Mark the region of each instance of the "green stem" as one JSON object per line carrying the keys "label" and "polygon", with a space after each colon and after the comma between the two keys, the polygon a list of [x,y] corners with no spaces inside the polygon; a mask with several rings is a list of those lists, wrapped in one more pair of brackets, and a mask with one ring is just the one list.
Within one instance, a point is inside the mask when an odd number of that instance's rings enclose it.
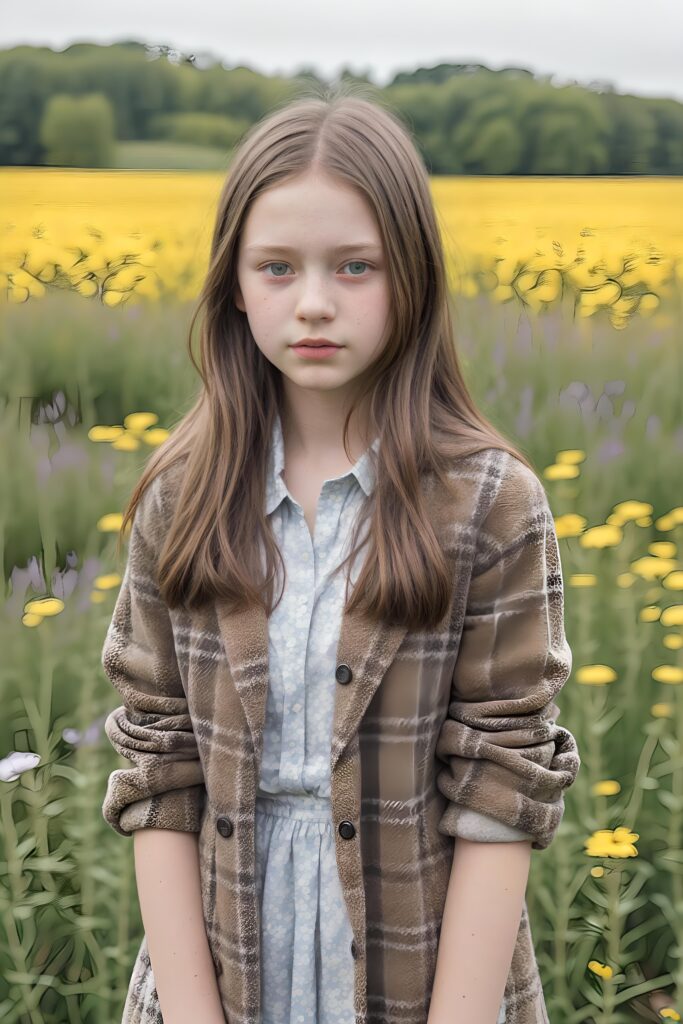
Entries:
{"label": "green stem", "polygon": [[[21,906],[25,888],[21,865],[14,853],[18,846],[18,841],[12,809],[12,791],[8,792],[4,786],[0,790],[0,805],[4,843],[7,859],[7,876],[11,898],[4,918],[7,947],[17,974],[25,977],[33,973],[17,929],[14,911]],[[38,986],[29,989],[24,983],[12,987],[19,993],[31,1024],[43,1024],[43,1017],[36,1007],[42,993]]]}
{"label": "green stem", "polygon": [[[607,944],[606,959],[615,974],[619,974],[621,926],[620,899],[621,867],[616,865],[610,865],[605,875],[605,885],[607,897]],[[604,980],[604,992],[605,996],[601,1020],[602,1024],[614,1024],[616,1003],[616,984],[612,977]]]}
{"label": "green stem", "polygon": [[[680,852],[683,841],[683,765],[679,756],[674,766],[672,773],[672,794],[679,802],[671,807],[669,817],[668,840],[667,849]],[[680,908],[683,901],[683,877],[680,870],[675,870],[671,873],[673,901],[674,908]],[[680,687],[676,687],[674,699],[676,710],[677,738],[683,737],[683,698]],[[673,918],[679,922],[675,927],[675,932],[678,949],[683,948],[683,924],[680,913],[676,912]],[[683,992],[683,961],[678,956],[676,969],[674,975],[678,992]]]}

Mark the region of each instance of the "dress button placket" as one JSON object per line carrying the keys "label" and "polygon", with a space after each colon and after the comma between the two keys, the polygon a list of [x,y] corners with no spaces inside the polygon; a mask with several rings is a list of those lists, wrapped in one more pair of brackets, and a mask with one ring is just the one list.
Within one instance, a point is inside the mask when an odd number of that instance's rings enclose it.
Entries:
{"label": "dress button placket", "polygon": [[[287,1019],[308,1021],[316,1019],[316,1003],[319,1019],[354,1021],[354,962],[364,956],[363,944],[353,936],[334,854],[342,841],[359,842],[353,807],[335,820],[330,802],[329,732],[338,682],[346,686],[354,676],[349,665],[338,665],[334,645],[344,599],[344,573],[330,577],[345,556],[353,512],[363,497],[358,483],[349,472],[342,479],[324,482],[319,494],[313,536],[301,508],[292,497],[282,503],[274,522],[286,558],[287,590],[270,623],[272,649],[272,680],[275,690],[268,727],[280,731],[276,736],[266,729],[266,738],[278,743],[281,755],[268,764],[269,785],[283,796],[280,815],[266,813],[259,816],[261,852],[272,870],[269,911],[262,941],[271,958],[262,964],[268,982],[264,996],[264,1024]],[[317,825],[325,841],[320,843],[319,872],[334,874],[339,891],[327,883],[320,903],[299,903],[289,891],[286,908],[278,898],[283,884],[290,885],[292,878],[277,880],[284,863],[270,837],[285,828],[285,818],[291,817],[290,831],[282,833],[286,849],[294,854],[301,849],[292,842],[299,809],[317,791],[325,798],[324,829]],[[280,926],[294,904],[302,935],[301,945],[283,941]],[[316,965],[321,955],[331,967],[316,992]],[[310,927],[311,949],[305,949],[303,932]],[[281,997],[296,978],[291,999]],[[298,840],[305,842],[304,827],[296,825]],[[317,940],[322,944],[317,953],[312,947]],[[307,819],[306,830],[314,827]]]}
{"label": "dress button placket", "polygon": [[[298,787],[302,784],[303,764],[305,745],[301,738],[301,733],[305,726],[303,712],[305,705],[305,644],[299,644],[292,636],[290,645],[301,649],[301,659],[290,676],[284,680],[285,695],[285,713],[282,728],[282,746],[280,776],[282,782]],[[312,612],[310,594],[312,587],[311,578],[315,572],[310,559],[305,563],[300,563],[290,580],[290,586],[294,589],[297,612],[295,629],[305,635],[309,634]],[[306,553],[309,553],[313,542],[302,510],[296,509],[300,512],[299,527],[305,534]]]}

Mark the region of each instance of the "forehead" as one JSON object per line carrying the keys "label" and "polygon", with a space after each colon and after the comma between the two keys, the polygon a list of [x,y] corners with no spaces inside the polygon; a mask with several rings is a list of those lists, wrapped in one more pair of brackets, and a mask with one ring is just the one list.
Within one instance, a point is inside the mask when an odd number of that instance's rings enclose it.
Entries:
{"label": "forehead", "polygon": [[368,200],[356,189],[346,183],[330,177],[317,174],[297,177],[278,183],[257,196],[249,208],[242,232],[243,249],[250,252],[275,246],[292,254],[312,249],[331,254],[371,247],[381,248],[382,242],[378,223]]}
{"label": "forehead", "polygon": [[[356,253],[360,252],[375,253],[381,251],[381,244],[374,242],[364,242],[360,241],[356,243],[352,242],[326,246],[325,251],[332,255],[342,255],[348,253]],[[256,244],[250,244],[244,247],[246,252],[256,254],[275,250],[288,255],[301,255],[304,250],[294,246],[273,242],[261,242]]]}

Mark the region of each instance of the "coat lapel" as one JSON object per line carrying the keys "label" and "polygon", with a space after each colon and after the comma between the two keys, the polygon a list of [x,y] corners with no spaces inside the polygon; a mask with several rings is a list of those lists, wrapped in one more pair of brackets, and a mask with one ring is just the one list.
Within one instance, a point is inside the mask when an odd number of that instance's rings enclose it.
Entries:
{"label": "coat lapel", "polygon": [[333,772],[340,755],[355,733],[370,702],[390,666],[407,631],[407,625],[391,625],[376,623],[363,614],[345,612],[342,618],[336,661],[336,666],[343,664],[348,665],[352,672],[352,680],[345,685],[332,681],[336,687],[331,750],[330,768]]}
{"label": "coat lapel", "polygon": [[[373,623],[366,615],[343,613],[335,665],[347,664],[353,673],[349,684],[340,684],[334,678],[329,682],[336,687],[331,750],[331,771],[358,727],[365,711],[390,665],[407,630],[405,625],[390,625]],[[268,621],[264,609],[259,606],[232,612],[223,600],[216,601],[218,623],[228,662],[231,677],[240,699],[250,729],[260,771],[266,705],[269,682],[269,652]]]}
{"label": "coat lapel", "polygon": [[223,599],[216,599],[216,608],[218,624],[225,650],[231,679],[240,699],[249,727],[258,764],[260,768],[267,696],[269,679],[269,659],[268,620],[264,609],[260,606],[252,606],[245,610],[232,611]]}

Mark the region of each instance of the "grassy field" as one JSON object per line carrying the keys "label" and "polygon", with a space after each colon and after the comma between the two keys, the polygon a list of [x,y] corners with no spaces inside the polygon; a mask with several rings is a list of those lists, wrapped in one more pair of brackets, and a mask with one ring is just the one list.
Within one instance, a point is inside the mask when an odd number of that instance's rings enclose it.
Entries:
{"label": "grassy field", "polygon": [[169,141],[135,141],[119,141],[116,146],[116,167],[120,169],[142,169],[199,170],[224,171],[227,167],[229,152],[219,148]]}
{"label": "grassy field", "polygon": [[[559,699],[562,723],[576,735],[583,762],[556,842],[533,860],[527,899],[551,1022],[561,1024],[678,1020],[683,1008],[683,519],[682,225],[670,212],[683,207],[679,182],[473,181],[436,179],[433,186],[449,259],[457,340],[470,386],[485,413],[528,454],[546,486],[560,539],[573,672]],[[0,358],[3,495],[0,512],[5,591],[0,627],[0,692],[5,713],[0,721],[3,928],[0,949],[0,1018],[7,1024],[117,1021],[142,931],[136,898],[132,848],[100,818],[107,775],[119,763],[102,732],[103,717],[118,702],[98,659],[124,565],[113,556],[120,512],[146,457],[192,402],[198,382],[185,351],[192,304],[203,270],[220,174],[26,172],[0,173],[12,202],[12,217],[0,234],[0,272],[5,292]]]}

